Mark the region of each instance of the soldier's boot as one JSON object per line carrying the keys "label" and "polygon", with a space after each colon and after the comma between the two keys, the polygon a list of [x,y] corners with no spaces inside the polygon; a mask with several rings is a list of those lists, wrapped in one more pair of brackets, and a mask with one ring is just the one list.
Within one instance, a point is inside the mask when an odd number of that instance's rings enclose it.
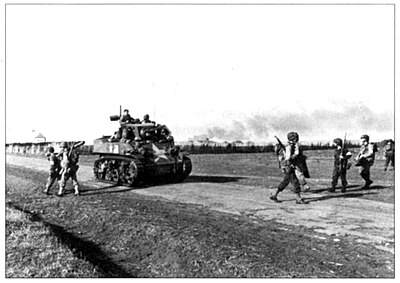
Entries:
{"label": "soldier's boot", "polygon": [[79,196],[80,194],[79,190],[79,186],[77,185],[75,185],[74,188],[75,192],[74,193],[75,196]]}
{"label": "soldier's boot", "polygon": [[306,204],[307,202],[301,197],[300,193],[296,193],[296,204]]}
{"label": "soldier's boot", "polygon": [[303,190],[301,191],[305,192],[308,192],[310,190],[310,186],[307,184],[303,186]]}
{"label": "soldier's boot", "polygon": [[365,184],[362,188],[363,189],[368,189],[373,182],[372,180],[367,180]]}
{"label": "soldier's boot", "polygon": [[43,190],[43,194],[44,193],[48,195],[51,194],[49,192],[49,188],[47,187]]}
{"label": "soldier's boot", "polygon": [[345,193],[347,189],[347,187],[348,186],[344,185],[341,190],[342,193]]}
{"label": "soldier's boot", "polygon": [[282,202],[280,201],[279,201],[277,197],[280,191],[278,188],[277,188],[275,193],[270,196],[270,199],[275,202],[278,203]]}
{"label": "soldier's boot", "polygon": [[64,193],[64,189],[61,185],[59,188],[59,193],[58,191],[57,196],[62,197]]}
{"label": "soldier's boot", "polygon": [[327,192],[334,193],[336,189],[335,186],[333,186],[327,190],[329,191]]}

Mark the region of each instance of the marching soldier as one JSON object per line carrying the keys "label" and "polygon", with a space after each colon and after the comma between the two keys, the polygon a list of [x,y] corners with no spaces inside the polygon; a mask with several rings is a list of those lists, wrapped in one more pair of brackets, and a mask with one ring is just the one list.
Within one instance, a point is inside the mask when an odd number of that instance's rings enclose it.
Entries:
{"label": "marching soldier", "polygon": [[288,142],[285,148],[285,153],[284,157],[282,161],[282,170],[284,174],[284,178],[277,188],[275,193],[269,198],[276,202],[280,202],[277,197],[279,193],[283,191],[289,184],[291,184],[297,197],[296,202],[298,204],[305,204],[306,202],[301,197],[300,191],[301,192],[299,180],[296,176],[295,171],[296,163],[296,159],[299,154],[299,146],[298,148],[299,135],[295,132],[291,132],[287,134]]}
{"label": "marching soldier", "polygon": [[356,161],[355,167],[356,166],[358,166],[360,175],[365,181],[365,185],[361,188],[364,189],[368,189],[373,182],[370,178],[370,168],[374,163],[375,155],[375,151],[374,146],[373,144],[369,142],[369,136],[367,135],[363,135],[360,137],[361,141],[361,145],[360,150],[355,159]]}
{"label": "marching soldier", "polygon": [[54,153],[54,148],[51,146],[47,148],[46,152],[46,156],[49,162],[50,166],[49,170],[49,174],[46,185],[45,186],[44,193],[49,194],[49,190],[56,180],[59,179],[60,163],[60,161]]}
{"label": "marching soldier", "polygon": [[57,196],[63,196],[66,184],[66,183],[70,177],[72,180],[75,192],[74,195],[77,196],[80,194],[79,189],[79,184],[77,178],[77,172],[79,168],[78,161],[79,163],[79,157],[78,153],[76,153],[74,149],[84,144],[86,142],[82,141],[75,144],[69,148],[66,142],[62,142],[60,146],[61,150],[60,155],[62,159],[61,162],[61,173],[60,171],[61,177],[59,183],[59,191]]}
{"label": "marching soldier", "polygon": [[338,183],[339,176],[341,179],[342,187],[341,191],[342,193],[346,192],[347,187],[348,183],[346,178],[346,174],[348,167],[348,160],[351,158],[352,154],[345,148],[344,147],[342,139],[338,138],[337,138],[333,140],[333,145],[336,147],[334,153],[334,167],[332,177],[332,187],[327,191],[331,192],[335,192],[336,186]]}
{"label": "marching soldier", "polygon": [[394,160],[395,156],[394,150],[395,151],[394,145],[394,141],[392,139],[388,139],[390,140],[387,140],[387,144],[384,147],[384,154],[385,158],[384,171],[386,171],[390,163],[391,163],[393,170],[395,165],[395,164]]}
{"label": "marching soldier", "polygon": [[[295,173],[300,185],[301,189],[301,191],[306,192],[310,190],[310,188],[308,184],[307,185],[306,176],[309,178],[309,174],[307,166],[305,162],[306,156],[303,155],[298,144],[296,144],[294,150],[296,154],[294,155],[297,156],[295,164]],[[285,147],[280,145],[281,144],[277,144],[274,146],[274,150],[278,160],[280,167],[285,155]]]}

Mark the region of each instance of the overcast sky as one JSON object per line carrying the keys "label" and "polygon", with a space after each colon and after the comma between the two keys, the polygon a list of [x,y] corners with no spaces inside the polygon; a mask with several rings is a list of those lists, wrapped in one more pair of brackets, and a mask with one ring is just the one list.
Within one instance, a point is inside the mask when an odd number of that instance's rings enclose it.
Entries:
{"label": "overcast sky", "polygon": [[32,133],[43,133],[49,141],[72,140],[84,140],[89,144],[96,138],[114,133],[119,123],[109,121],[109,116],[119,114],[119,105],[130,110],[132,116],[141,118],[147,113],[158,123],[167,125],[179,142],[195,137],[207,137],[218,140],[252,140],[257,142],[272,141],[275,134],[284,137],[288,131],[298,131],[302,140],[330,140],[347,134],[350,139],[357,139],[364,133],[370,134],[372,139],[394,138],[394,5],[115,5],[6,5],[6,142],[31,141]]}

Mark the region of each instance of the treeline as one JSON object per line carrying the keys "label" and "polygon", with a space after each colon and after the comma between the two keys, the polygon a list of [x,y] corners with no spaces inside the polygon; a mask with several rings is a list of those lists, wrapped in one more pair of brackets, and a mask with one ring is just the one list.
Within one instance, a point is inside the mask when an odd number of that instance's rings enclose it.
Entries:
{"label": "treeline", "polygon": [[[190,145],[185,145],[181,146],[181,149],[191,154],[218,154],[241,153],[257,153],[274,152],[274,144],[264,145],[239,146],[228,144],[227,146],[215,145],[209,145],[205,144],[201,145]],[[301,150],[321,150],[332,149],[332,147],[329,143],[325,143],[319,142],[321,143],[312,143],[308,145],[301,145]],[[360,144],[346,143],[346,148],[351,148],[358,147]]]}

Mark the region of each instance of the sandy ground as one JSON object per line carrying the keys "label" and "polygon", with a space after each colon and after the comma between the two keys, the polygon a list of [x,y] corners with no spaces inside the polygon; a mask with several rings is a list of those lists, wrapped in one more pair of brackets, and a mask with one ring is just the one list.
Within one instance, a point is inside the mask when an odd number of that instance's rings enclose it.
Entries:
{"label": "sandy ground", "polygon": [[[275,203],[269,200],[271,189],[255,186],[245,186],[227,182],[223,183],[195,182],[188,181],[178,184],[171,184],[155,186],[132,190],[133,194],[161,197],[173,201],[203,205],[213,210],[235,214],[243,214],[255,218],[268,220],[272,219],[289,225],[302,225],[323,233],[331,235],[345,236],[349,235],[357,237],[359,242],[371,244],[380,249],[394,253],[394,204],[362,199],[355,197],[355,193],[350,191],[344,194],[338,193],[330,195],[324,195],[313,193],[303,194],[308,204],[302,205],[295,204],[295,195],[288,189],[279,195],[281,203]],[[7,155],[6,160],[7,164],[21,166],[42,171],[47,171],[48,165],[46,160]],[[81,165],[77,176],[81,184],[98,188],[105,188],[105,184],[94,181],[92,167]]]}

